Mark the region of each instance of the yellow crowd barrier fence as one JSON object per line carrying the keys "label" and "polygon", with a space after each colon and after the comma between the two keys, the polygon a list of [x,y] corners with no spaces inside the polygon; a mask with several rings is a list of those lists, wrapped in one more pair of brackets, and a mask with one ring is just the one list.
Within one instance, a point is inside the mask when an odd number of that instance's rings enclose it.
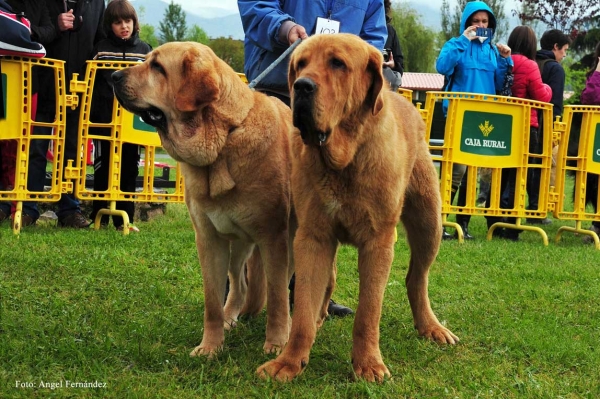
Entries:
{"label": "yellow crowd barrier fence", "polygon": [[[459,241],[463,241],[463,232],[459,225],[447,220],[448,213],[517,218],[515,223],[497,222],[489,229],[487,238],[492,239],[494,229],[500,227],[521,230],[527,230],[539,233],[547,246],[548,239],[544,230],[538,227],[522,225],[521,218],[545,218],[549,207],[550,175],[552,160],[552,133],[550,129],[552,114],[551,104],[517,98],[469,93],[435,92],[428,92],[424,109],[427,128],[427,141],[429,142],[435,103],[439,101],[447,102],[448,107],[444,138],[440,143],[429,143],[432,156],[440,165],[440,185],[442,200],[442,216],[444,226],[455,228],[458,234]],[[468,174],[466,204],[462,206],[452,204],[452,173],[454,165],[466,165]],[[545,130],[543,136],[543,149],[541,154],[530,153],[529,148],[531,112],[540,112]],[[531,210],[526,209],[527,203],[526,192],[528,169],[539,168],[541,172],[540,192],[538,208]],[[501,206],[501,175],[508,168],[514,169],[516,175],[514,203],[512,207],[508,208]],[[477,207],[477,177],[481,168],[491,168],[490,207]]]}
{"label": "yellow crowd barrier fence", "polygon": [[[467,93],[428,92],[424,107],[416,104],[426,124],[427,139],[433,159],[439,167],[443,225],[457,230],[459,241],[463,242],[463,234],[459,225],[448,220],[448,214],[464,214],[517,219],[515,223],[497,222],[489,229],[487,238],[492,239],[494,229],[499,227],[537,232],[547,246],[548,239],[544,229],[520,224],[522,218],[543,218],[551,211],[556,219],[575,221],[575,227],[564,226],[559,229],[555,241],[566,231],[592,236],[596,248],[600,250],[600,242],[596,233],[582,228],[582,221],[600,221],[600,212],[589,203],[599,204],[600,198],[597,187],[600,179],[600,107],[582,106],[566,106],[563,117],[552,123],[552,105],[518,98]],[[95,228],[99,228],[102,214],[123,216],[125,234],[129,233],[127,213],[115,209],[115,201],[183,202],[184,188],[179,165],[175,166],[174,188],[166,192],[157,191],[154,184],[156,151],[162,144],[155,130],[114,101],[111,122],[99,123],[90,119],[95,78],[101,69],[118,70],[135,64],[126,62],[89,62],[82,81],[76,74],[70,84],[72,95],[65,94],[64,62],[50,59],[32,59],[20,57],[5,57],[1,59],[5,118],[0,120],[0,141],[17,141],[15,187],[0,187],[0,201],[13,201],[16,207],[13,230],[19,232],[23,201],[58,201],[63,193],[73,192],[80,200],[107,200],[110,206],[99,213],[95,221]],[[53,123],[35,122],[32,113],[34,68],[52,68],[56,83],[56,117]],[[49,166],[52,176],[49,191],[31,192],[27,190],[27,177],[29,146],[33,139],[50,140],[55,155]],[[108,190],[96,191],[85,185],[88,178],[85,155],[88,140],[104,140],[110,142],[111,156]],[[144,158],[142,187],[134,193],[120,191],[121,156],[125,143],[140,145]],[[82,156],[64,170],[62,166],[66,108],[81,106],[78,143]],[[452,203],[452,171],[455,165],[466,165],[468,174],[466,204],[461,207]],[[447,103],[448,108],[443,140],[434,140],[430,138],[435,105],[439,101]],[[490,207],[477,206],[477,178],[482,168],[491,170]],[[537,112],[544,130],[541,154],[529,152],[531,112]],[[539,200],[537,209],[527,209],[527,188],[528,171],[537,168],[540,172]],[[513,207],[502,205],[501,178],[508,168],[516,175]],[[553,143],[558,143],[555,185],[551,185],[552,151]],[[574,131],[579,133],[576,155],[569,154],[568,147]],[[33,126],[52,127],[52,135],[35,136]],[[413,91],[398,89],[400,94],[411,100]],[[103,134],[92,134],[90,128],[102,128]],[[247,81],[244,74],[239,74],[241,79]],[[581,120],[580,127],[573,120]],[[77,93],[81,94],[81,105]]]}
{"label": "yellow crowd barrier fence", "polygon": [[[14,183],[14,187],[0,187],[0,201],[7,201],[12,202],[15,209],[13,220],[13,230],[16,235],[20,232],[23,201],[42,201],[55,202],[59,200],[62,194],[72,192],[72,182],[63,181],[63,151],[65,139],[65,116],[67,107],[76,107],[78,103],[77,96],[67,95],[64,89],[65,85],[64,61],[41,58],[16,57],[0,57],[3,101],[5,107],[4,112],[4,118],[0,119],[0,140],[6,144],[10,141],[16,144],[16,157]],[[27,190],[27,185],[29,158],[29,150],[32,140],[48,140],[53,149],[53,158],[49,164],[51,180],[48,190],[40,192]],[[55,80],[55,113],[58,117],[51,123],[41,123],[34,120],[34,109],[36,105],[36,100],[34,94],[34,76],[40,68],[46,68],[51,70]],[[36,135],[32,129],[37,126],[52,128],[52,133],[48,135]],[[8,153],[0,156],[7,157]]]}
{"label": "yellow crowd barrier fence", "polygon": [[[91,112],[94,84],[99,71],[104,70],[114,71],[133,66],[135,62],[110,62],[88,61],[85,75],[80,82],[76,74],[71,82],[71,91],[84,94],[82,96],[79,126],[78,148],[85,149],[88,140],[107,141],[110,145],[111,160],[109,170],[109,181],[107,190],[96,190],[86,187],[87,171],[86,173],[85,157],[78,157],[78,164],[73,166],[72,173],[76,176],[75,193],[78,198],[85,200],[101,200],[109,202],[109,207],[99,211],[94,222],[94,228],[99,230],[101,217],[105,215],[117,215],[123,218],[123,234],[129,234],[129,218],[126,212],[116,209],[116,201],[159,202],[164,203],[184,201],[184,186],[179,164],[175,168],[175,188],[170,192],[156,191],[154,185],[156,149],[162,145],[155,128],[143,122],[141,118],[125,110],[117,101],[113,101],[112,116],[110,121],[102,123],[91,120]],[[120,187],[121,165],[124,144],[132,144],[139,145],[144,158],[143,171],[143,185],[134,193],[122,191]],[[94,135],[90,132],[90,128],[99,128]]]}
{"label": "yellow crowd barrier fence", "polygon": [[[563,232],[570,232],[589,236],[593,239],[596,249],[600,249],[600,242],[597,233],[581,228],[582,221],[600,221],[600,212],[597,206],[600,202],[600,196],[598,188],[600,181],[600,106],[565,106],[562,120],[555,123],[555,127],[559,141],[557,160],[557,169],[555,193],[556,205],[553,213],[555,218],[575,221],[575,227],[563,226],[559,229],[555,239],[558,243]],[[573,154],[568,154],[569,142],[574,142],[576,146]],[[595,210],[589,203],[596,203]],[[572,136],[579,133],[578,139]]]}

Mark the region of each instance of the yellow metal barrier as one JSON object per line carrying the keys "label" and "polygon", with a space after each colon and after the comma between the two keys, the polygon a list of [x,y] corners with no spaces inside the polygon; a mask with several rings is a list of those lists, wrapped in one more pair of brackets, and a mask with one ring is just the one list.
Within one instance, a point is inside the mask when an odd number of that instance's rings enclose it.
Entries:
{"label": "yellow metal barrier", "polygon": [[[173,193],[155,192],[154,184],[156,149],[161,146],[160,139],[155,129],[145,123],[137,116],[123,109],[118,102],[114,100],[112,119],[110,123],[97,123],[90,120],[90,112],[92,104],[92,93],[97,72],[103,69],[116,70],[126,68],[137,64],[132,62],[108,62],[88,61],[87,67],[83,81],[78,81],[75,74],[71,83],[71,91],[84,93],[83,98],[79,129],[81,133],[78,139],[78,146],[83,149],[89,139],[110,141],[111,155],[112,162],[110,163],[108,189],[104,191],[96,191],[86,188],[86,172],[85,157],[78,157],[78,164],[72,169],[77,175],[75,187],[75,193],[78,198],[88,200],[96,199],[108,201],[110,208],[100,210],[94,222],[94,228],[99,230],[101,215],[117,215],[123,217],[123,234],[129,234],[129,218],[126,212],[115,209],[116,201],[159,202],[184,202],[183,178],[181,174],[179,164],[175,168],[175,187]],[[143,180],[143,186],[140,191],[134,193],[121,191],[120,186],[122,148],[124,143],[138,144],[144,153]],[[103,128],[107,135],[98,135],[90,134],[90,127]]]}
{"label": "yellow metal barrier", "polygon": [[237,73],[237,74],[244,83],[249,83],[244,73]]}
{"label": "yellow metal barrier", "polygon": [[[567,220],[575,220],[576,227],[563,226],[559,229],[555,238],[556,243],[560,240],[562,233],[566,231],[589,236],[593,239],[596,249],[600,249],[600,242],[597,234],[590,230],[583,229],[581,225],[582,221],[600,221],[600,209],[596,208],[596,212],[586,207],[587,199],[600,205],[600,195],[597,188],[600,181],[600,106],[565,106],[562,121],[556,122],[555,127],[559,140],[559,151],[557,157],[557,171],[555,192],[556,200],[556,206],[553,213],[556,218]],[[575,155],[568,155],[568,145],[572,134],[576,132],[575,119],[581,120],[577,150]],[[572,197],[574,203],[570,203]]]}
{"label": "yellow metal barrier", "polygon": [[[59,200],[62,193],[68,193],[72,191],[72,183],[63,181],[63,170],[62,166],[63,158],[66,106],[77,107],[77,96],[66,95],[64,88],[64,61],[45,58],[40,59],[23,57],[1,57],[2,66],[3,93],[6,119],[0,119],[0,140],[16,140],[17,146],[14,189],[9,190],[5,188],[0,191],[0,201],[14,201],[16,209],[13,219],[13,230],[16,235],[21,231],[22,201],[45,201],[54,202]],[[48,68],[52,70],[55,79],[56,117],[53,123],[45,123],[35,122],[32,117],[33,93],[33,77],[35,72],[42,68]],[[27,181],[29,158],[29,151],[31,140],[38,139],[48,140],[53,149],[53,158],[50,165],[51,171],[51,183],[48,191],[36,192],[30,192],[27,188]],[[52,129],[51,135],[34,135],[31,129],[35,126],[48,127]]]}
{"label": "yellow metal barrier", "polygon": [[[535,231],[541,235],[547,246],[548,242],[546,233],[541,228],[522,225],[520,218],[545,218],[548,209],[550,173],[552,160],[552,135],[549,128],[552,122],[552,104],[509,97],[465,93],[427,92],[424,116],[426,123],[427,138],[434,160],[440,162],[441,172],[442,215],[444,226],[455,228],[458,232],[459,242],[463,241],[463,232],[459,225],[448,221],[447,215],[453,213],[518,218],[515,224],[500,222],[494,224],[488,232],[487,237],[489,241],[495,228],[502,227],[523,230]],[[454,164],[468,165],[467,201],[465,206],[456,206],[451,203],[452,193],[452,170]],[[543,122],[545,128],[542,154],[529,154],[530,114],[532,110],[541,111]],[[448,101],[447,120],[443,142],[430,143],[430,136],[434,106],[437,101]],[[516,182],[514,204],[510,209],[501,208],[501,174],[503,168],[516,168]],[[531,168],[541,168],[540,192],[538,208],[534,210],[526,210],[526,195],[527,171]],[[492,172],[490,199],[491,203],[489,208],[476,207],[478,168],[491,168]],[[535,158],[540,164],[532,162]]]}
{"label": "yellow metal barrier", "polygon": [[412,90],[399,87],[397,90],[398,94],[402,95],[404,97],[411,102],[412,102],[413,92]]}

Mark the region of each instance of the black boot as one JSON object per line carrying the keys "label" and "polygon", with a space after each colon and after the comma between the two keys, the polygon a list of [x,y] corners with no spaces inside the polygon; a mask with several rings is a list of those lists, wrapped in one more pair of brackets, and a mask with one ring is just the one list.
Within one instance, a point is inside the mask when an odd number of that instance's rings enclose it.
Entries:
{"label": "black boot", "polygon": [[[456,221],[459,225],[461,228],[463,232],[464,239],[468,240],[472,240],[474,238],[473,236],[469,234],[468,227],[468,223],[469,225],[471,215],[464,215],[460,214],[456,216]],[[458,232],[455,232],[455,238],[458,238]]]}
{"label": "black boot", "polygon": [[451,240],[455,238],[454,235],[451,234],[447,232],[445,227],[443,227],[442,238],[442,240]]}
{"label": "black boot", "polygon": [[[497,222],[501,222],[504,221],[503,218],[494,216],[486,216],[488,232],[491,227],[491,226]],[[493,238],[505,238],[505,229],[503,228],[496,228],[493,233]]]}
{"label": "black boot", "polygon": [[[467,176],[468,172],[467,171],[463,177],[462,182],[460,187],[453,187],[453,191],[457,190],[458,192],[457,206],[466,206],[467,186]],[[462,229],[463,233],[464,239],[470,240],[475,238],[469,234],[468,229],[468,225],[470,221],[471,215],[463,214],[456,214],[456,221]],[[458,232],[455,232],[454,236],[458,239]]]}
{"label": "black boot", "polygon": [[353,310],[347,307],[337,303],[331,299],[330,300],[328,306],[328,314],[333,317],[345,317],[350,315],[354,313]]}

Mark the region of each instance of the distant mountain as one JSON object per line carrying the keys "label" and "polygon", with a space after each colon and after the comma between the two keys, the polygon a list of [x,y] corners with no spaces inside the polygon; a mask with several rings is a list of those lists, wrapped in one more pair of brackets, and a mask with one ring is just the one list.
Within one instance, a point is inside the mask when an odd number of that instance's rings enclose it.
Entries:
{"label": "distant mountain", "polygon": [[[243,40],[244,34],[239,13],[231,13],[227,15],[228,10],[199,6],[193,10],[183,8],[186,14],[186,23],[189,28],[195,24],[204,30],[210,38],[225,37],[231,37],[238,40]],[[132,2],[138,13],[141,22],[147,24],[151,25],[158,29],[160,23],[164,18],[168,3],[161,0],[146,0]]]}

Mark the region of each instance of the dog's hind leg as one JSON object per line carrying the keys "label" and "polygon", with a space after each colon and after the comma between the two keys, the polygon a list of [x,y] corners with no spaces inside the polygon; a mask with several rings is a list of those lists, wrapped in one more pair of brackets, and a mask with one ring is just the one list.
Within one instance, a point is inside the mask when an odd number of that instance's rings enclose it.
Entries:
{"label": "dog's hind leg", "polygon": [[266,278],[263,263],[257,246],[255,246],[251,256],[247,261],[246,273],[247,287],[246,301],[239,315],[247,315],[254,316],[262,310],[266,304]]}
{"label": "dog's hind leg", "polygon": [[438,179],[428,153],[427,153],[417,159],[409,185],[406,192],[401,219],[406,230],[407,239],[410,247],[411,257],[406,278],[407,292],[413,315],[415,327],[420,335],[440,343],[455,344],[460,339],[439,322],[431,308],[428,293],[428,272],[438,253],[442,233],[441,210]]}
{"label": "dog's hind leg", "polygon": [[230,243],[231,253],[229,268],[229,273],[230,289],[224,309],[224,328],[228,330],[236,326],[236,323],[246,300],[247,292],[247,287],[245,267],[246,263],[254,248],[254,244],[240,240],[236,240]]}

